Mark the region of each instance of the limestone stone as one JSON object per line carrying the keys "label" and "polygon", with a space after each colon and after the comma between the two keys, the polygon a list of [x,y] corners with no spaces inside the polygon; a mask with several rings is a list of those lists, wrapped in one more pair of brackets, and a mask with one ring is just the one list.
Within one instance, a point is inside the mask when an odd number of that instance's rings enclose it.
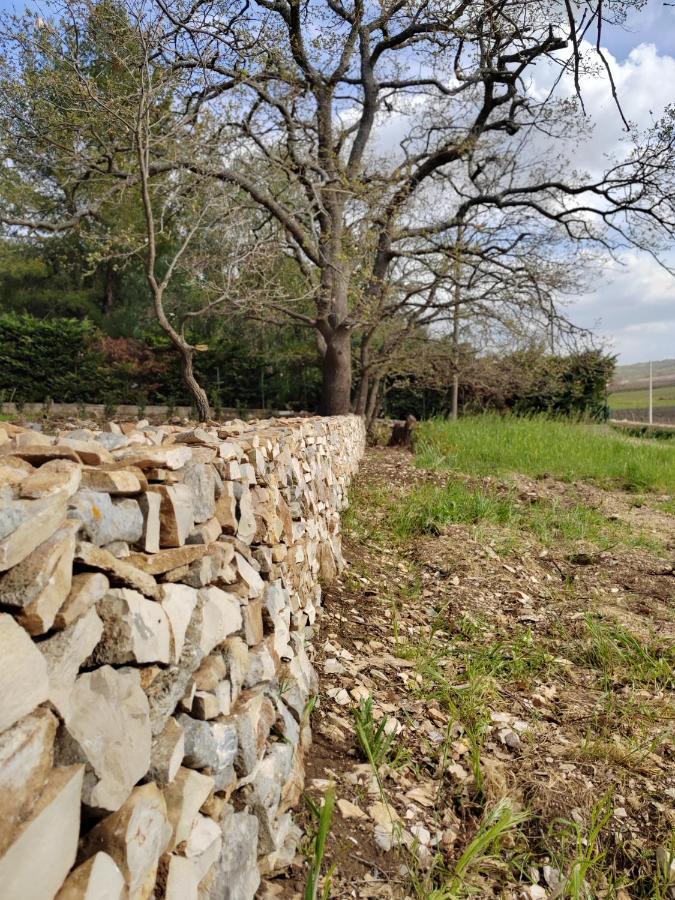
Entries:
{"label": "limestone stone", "polygon": [[135,499],[112,500],[109,494],[87,490],[81,490],[69,500],[69,517],[81,519],[85,535],[97,546],[107,545],[115,541],[134,543],[141,539],[144,521],[139,505]]}
{"label": "limestone stone", "polygon": [[148,701],[141,687],[138,670],[114,668],[103,666],[93,671],[81,674],[75,682],[64,713],[64,723],[57,737],[57,758],[64,762],[79,761],[87,763],[81,799],[89,806],[105,810],[116,810],[125,802],[133,787],[147,772],[150,764],[151,738]]}
{"label": "limestone stone", "polygon": [[116,863],[107,853],[98,852],[88,860],[71,872],[56,896],[56,900],[123,900],[125,892],[125,884],[124,877]]}
{"label": "limestone stone", "polygon": [[201,807],[214,790],[215,783],[213,778],[188,768],[180,767],[172,783],[164,787],[164,795],[166,803],[168,819],[172,830],[167,849],[172,850],[189,838],[195,820]]}
{"label": "limestone stone", "polygon": [[202,523],[214,516],[215,506],[215,478],[212,467],[208,464],[191,461],[184,466],[184,484],[190,491],[192,502],[193,515],[195,523]]}
{"label": "limestone stone", "polygon": [[181,567],[201,558],[209,552],[210,548],[204,545],[187,545],[179,547],[161,550],[154,553],[140,553],[134,554],[129,558],[129,562],[144,572],[154,575],[163,574],[177,568]]}
{"label": "limestone stone", "polygon": [[246,544],[250,544],[255,536],[257,528],[250,491],[245,489],[239,498],[238,506],[239,512],[238,524],[236,533],[238,538]]}
{"label": "limestone stone", "polygon": [[172,661],[177,663],[180,659],[183,649],[186,633],[197,603],[197,591],[193,588],[183,584],[165,584],[160,587],[159,602],[168,619],[171,633],[171,655]]}
{"label": "limestone stone", "polygon": [[2,818],[0,822],[0,857],[10,845],[20,823],[26,819],[40,795],[53,763],[53,746],[57,725],[57,719],[45,708],[39,708],[0,735],[0,795],[2,799]]}
{"label": "limestone stone", "polygon": [[171,716],[167,722],[162,732],[154,737],[152,742],[150,768],[148,772],[148,778],[160,784],[168,784],[174,781],[184,757],[185,747],[183,727]]}
{"label": "limestone stone", "polygon": [[4,731],[33,710],[48,698],[49,686],[47,664],[25,630],[8,614],[0,613],[0,690],[0,732]]}
{"label": "limestone stone", "polygon": [[252,772],[263,755],[263,751],[272,726],[276,718],[275,708],[270,700],[262,690],[248,691],[241,695],[230,718],[236,729],[238,748],[235,766],[239,775],[245,776]]}
{"label": "limestone stone", "polygon": [[258,599],[242,606],[241,608],[243,620],[244,634],[246,640],[249,646],[253,646],[262,641],[263,637],[262,600]]}
{"label": "limestone stone", "polygon": [[204,655],[208,655],[212,650],[223,642],[227,637],[236,632],[242,627],[242,619],[240,607],[237,598],[212,585],[199,591],[199,597],[202,612],[201,645]]}
{"label": "limestone stone", "polygon": [[103,492],[115,496],[131,495],[140,493],[144,486],[136,473],[128,469],[106,470],[98,468],[83,468],[82,473],[82,487],[88,491]]}
{"label": "limestone stone", "polygon": [[124,585],[137,590],[146,596],[156,597],[158,593],[158,587],[154,578],[136,567],[126,560],[119,560],[105,550],[87,542],[81,541],[76,545],[75,558],[86,566],[103,571],[108,575],[112,583]]}
{"label": "limestone stone", "polygon": [[215,691],[219,683],[227,675],[227,667],[221,654],[217,653],[206,657],[197,671],[195,672],[194,677],[196,688],[201,691]]}
{"label": "limestone stone", "polygon": [[228,720],[209,722],[194,719],[186,714],[182,714],[177,718],[185,733],[185,765],[200,770],[207,769],[216,780],[216,788],[220,790],[219,781],[226,779],[225,783],[229,783],[233,764],[237,755],[238,743],[236,726],[234,722]]}
{"label": "limestone stone", "polygon": [[253,900],[260,884],[260,876],[256,863],[257,849],[258,821],[256,817],[246,812],[235,813],[230,807],[221,822],[223,837],[223,845],[221,855],[216,868],[215,876],[211,881],[208,892],[202,895],[205,900]]}
{"label": "limestone stone", "polygon": [[[75,451],[69,447],[52,443],[51,438],[46,444],[37,442],[38,432],[32,432],[25,442],[18,443],[14,449],[10,448],[12,453],[36,466],[40,465],[51,460],[66,459],[78,463],[80,459]],[[15,440],[17,441],[25,435],[19,435]],[[45,438],[44,434],[38,437]]]}
{"label": "limestone stone", "polygon": [[174,854],[170,854],[164,858],[164,864],[166,868],[164,900],[198,900],[199,894],[199,876],[197,868],[192,860]]}
{"label": "limestone stone", "polygon": [[258,597],[263,593],[264,587],[264,583],[260,576],[247,559],[241,553],[236,552],[234,557],[238,578],[236,585],[234,589],[237,594],[242,597],[254,598]]}
{"label": "limestone stone", "polygon": [[183,546],[194,525],[192,498],[190,490],[185,484],[176,484],[172,485],[151,485],[150,490],[159,493],[161,498],[160,515],[160,547],[179,547]]}
{"label": "limestone stone", "polygon": [[202,720],[211,720],[217,718],[220,714],[220,704],[218,699],[214,693],[203,691],[196,691],[191,707],[190,713],[194,718]]}
{"label": "limestone stone", "polygon": [[194,527],[188,536],[187,540],[187,544],[210,544],[218,539],[222,530],[219,520],[214,516],[199,524]]}
{"label": "limestone stone", "polygon": [[232,701],[235,702],[241,692],[250,667],[249,656],[249,648],[245,641],[240,637],[232,637],[225,641],[223,648],[223,655],[227,665],[229,678],[231,685],[231,693]]}
{"label": "limestone stone", "polygon": [[3,900],[44,900],[55,896],[75,860],[77,850],[80,822],[80,796],[83,770],[81,765],[65,768],[58,768],[51,771],[30,815],[17,832],[11,845],[0,859],[0,882]]}
{"label": "limestone stone", "polygon": [[93,466],[99,466],[113,461],[112,455],[100,442],[93,440],[79,440],[68,437],[61,437],[58,446],[73,449],[83,464]]}
{"label": "limestone stone", "polygon": [[58,611],[70,592],[75,541],[76,524],[67,522],[49,538],[0,579],[0,603],[16,608],[20,623],[32,634],[42,634],[51,627]]}
{"label": "limestone stone", "polygon": [[130,557],[131,551],[128,542],[117,540],[103,546],[104,549],[118,559],[126,559]]}
{"label": "limestone stone", "polygon": [[167,615],[161,604],[147,599],[138,592],[127,588],[109,589],[96,606],[103,623],[103,635],[93,655],[93,659],[98,665],[107,663],[116,665],[132,662],[139,664],[154,662],[167,663],[171,660],[171,632]]}
{"label": "limestone stone", "polygon": [[106,852],[115,862],[124,876],[129,900],[149,900],[153,895],[159,859],[164,852],[170,838],[171,830],[167,817],[166,803],[157,785],[150,783],[136,788],[121,808],[104,819],[90,831],[84,840],[81,855],[86,858],[100,851]]}
{"label": "limestone stone", "polygon": [[61,492],[38,500],[0,501],[0,572],[16,566],[39,546],[52,536],[65,518],[67,498]]}
{"label": "limestone stone", "polygon": [[222,492],[216,503],[215,510],[215,516],[218,520],[224,533],[229,534],[236,534],[238,525],[237,514],[237,504],[234,491],[234,486],[232,482],[224,481]]}
{"label": "limestone stone", "polygon": [[254,647],[250,649],[248,661],[249,666],[244,685],[247,689],[263,682],[272,682],[276,677],[280,668],[280,661],[274,646],[274,635],[267,638]]}
{"label": "limestone stone", "polygon": [[57,613],[54,622],[54,628],[64,629],[79,617],[85,614],[89,608],[102,598],[109,588],[110,584],[108,578],[100,572],[87,572],[73,575],[69,594]]}
{"label": "limestone stone", "polygon": [[145,470],[159,467],[171,470],[181,469],[192,459],[192,452],[190,446],[175,444],[170,446],[152,447],[136,447],[112,451],[115,459],[123,462],[127,465],[133,465]]}
{"label": "limestone stone", "polygon": [[70,695],[80,668],[84,662],[92,653],[102,635],[103,624],[93,606],[88,611],[69,626],[38,645],[39,649],[47,664],[49,679],[49,700],[61,716],[65,715],[68,705]]}
{"label": "limestone stone", "polygon": [[155,492],[151,491],[145,491],[138,499],[139,506],[143,517],[143,525],[141,538],[138,545],[147,553],[158,553],[160,546],[160,529],[161,525],[160,520],[161,496]]}
{"label": "limestone stone", "polygon": [[193,445],[200,445],[218,449],[220,445],[220,441],[216,433],[210,432],[203,428],[200,427],[178,434],[175,439],[176,443],[183,443]]}
{"label": "limestone stone", "polygon": [[39,499],[58,492],[70,497],[77,491],[81,480],[81,466],[69,460],[53,460],[46,463],[22,480],[20,491],[21,498]]}

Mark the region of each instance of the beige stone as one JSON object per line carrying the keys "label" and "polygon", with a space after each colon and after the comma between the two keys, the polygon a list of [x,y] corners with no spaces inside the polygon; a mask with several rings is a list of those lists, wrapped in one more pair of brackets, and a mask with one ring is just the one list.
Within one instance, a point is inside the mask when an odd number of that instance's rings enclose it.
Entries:
{"label": "beige stone", "polygon": [[183,547],[194,525],[191,495],[189,488],[183,484],[175,484],[173,485],[150,485],[149,490],[159,493],[161,498],[160,515],[160,547]]}
{"label": "beige stone", "polygon": [[107,551],[88,542],[81,541],[76,545],[75,558],[87,566],[105,572],[113,583],[125,585],[138,591],[149,597],[156,597],[158,593],[158,587],[154,578],[136,567],[129,560],[119,560]]}
{"label": "beige stone", "polygon": [[39,708],[0,735],[0,795],[2,799],[2,817],[0,821],[0,858],[11,843],[20,823],[28,817],[42,790],[53,763],[53,746],[57,725],[57,719],[45,708]]}
{"label": "beige stone", "polygon": [[103,623],[103,634],[92,658],[99,664],[111,663],[117,665],[132,662],[139,664],[154,662],[167,663],[171,660],[171,633],[167,616],[161,604],[147,599],[139,592],[126,588],[110,589],[97,605],[97,609]]}
{"label": "beige stone", "polygon": [[67,460],[52,460],[43,465],[22,481],[20,492],[21,497],[33,499],[39,499],[61,491],[68,497],[72,496],[79,488],[81,480],[81,466],[77,463]]}
{"label": "beige stone", "polygon": [[109,451],[100,443],[94,440],[82,440],[66,437],[62,437],[59,442],[59,446],[74,450],[82,463],[92,466],[99,466],[113,461],[113,457]]}
{"label": "beige stone", "polygon": [[118,866],[110,856],[103,852],[99,852],[73,871],[68,877],[57,895],[55,900],[124,900],[125,890],[125,883],[124,878]]}
{"label": "beige stone", "polygon": [[54,627],[60,629],[65,628],[78,618],[86,613],[108,590],[110,585],[108,578],[101,572],[87,572],[73,575],[70,592],[56,615],[54,622]]}
{"label": "beige stone", "polygon": [[124,876],[128,891],[128,900],[149,900],[153,895],[159,859],[165,851],[171,832],[167,817],[166,803],[157,785],[150,783],[136,788],[121,808],[104,819],[90,831],[83,841],[82,856],[87,857],[99,851],[104,851],[115,861]]}
{"label": "beige stone", "polygon": [[61,716],[65,715],[71,693],[81,666],[94,650],[103,633],[103,624],[94,607],[63,630],[37,645],[47,664],[49,680],[49,700]]}
{"label": "beige stone", "polygon": [[199,894],[199,880],[198,872],[193,860],[172,854],[166,858],[167,873],[164,900],[198,900]]}
{"label": "beige stone", "polygon": [[80,796],[83,770],[82,766],[52,769],[28,819],[22,824],[10,846],[0,860],[0,882],[3,900],[45,900],[56,895],[75,859],[77,850],[80,822]]}
{"label": "beige stone", "polygon": [[220,714],[220,704],[218,699],[215,694],[203,691],[196,691],[193,700],[190,714],[195,718],[201,720],[209,720],[217,718]]}
{"label": "beige stone", "polygon": [[148,772],[148,778],[160,784],[169,784],[174,780],[184,758],[184,730],[174,717],[169,717],[163,731],[154,737],[152,743],[150,768]]}
{"label": "beige stone", "polygon": [[206,657],[198,669],[194,674],[194,681],[197,689],[203,691],[215,691],[219,683],[227,675],[227,667],[221,653],[217,653]]}
{"label": "beige stone", "polygon": [[0,504],[0,573],[19,564],[41,544],[51,537],[65,519],[67,498],[64,494],[58,493],[39,500],[16,500],[4,505]]}
{"label": "beige stone", "polygon": [[202,589],[199,593],[202,613],[201,639],[200,644],[205,655],[209,654],[215,647],[219,645],[230,635],[238,631],[242,626],[242,619],[240,607],[237,598],[214,586]]}
{"label": "beige stone", "polygon": [[4,731],[47,699],[49,691],[47,664],[25,630],[8,614],[0,613],[0,732]]}
{"label": "beige stone", "polygon": [[132,788],[147,772],[150,764],[151,738],[148,700],[140,685],[138,670],[114,668],[103,666],[93,671],[81,674],[77,679],[70,695],[64,715],[64,727],[57,737],[57,755],[61,762],[87,762],[82,798],[86,804],[97,809],[116,810],[125,802]]}
{"label": "beige stone", "polygon": [[192,827],[200,809],[214,789],[214,778],[187,768],[181,766],[173,782],[164,789],[168,817],[172,830],[171,837],[167,849],[172,850],[189,838]]}
{"label": "beige stone", "polygon": [[222,531],[221,524],[215,516],[195,526],[187,537],[187,544],[200,544],[207,545],[213,543],[220,535]]}
{"label": "beige stone", "polygon": [[243,620],[244,634],[246,640],[249,646],[256,646],[263,638],[262,599],[250,601],[241,607]]}
{"label": "beige stone", "polygon": [[0,580],[0,602],[17,609],[18,620],[32,635],[42,634],[51,628],[57,613],[71,590],[73,558],[75,549],[75,535],[79,524],[69,520],[49,538]]}
{"label": "beige stone", "polygon": [[181,469],[192,457],[192,452],[189,446],[175,444],[167,447],[139,447],[127,448],[116,451],[112,454],[116,460],[123,462],[127,465],[134,465],[144,470],[155,468],[165,468],[171,470]]}
{"label": "beige stone", "polygon": [[184,644],[186,633],[197,603],[197,592],[194,588],[181,584],[166,584],[161,586],[159,602],[168,619],[171,635],[171,653],[172,661],[177,663],[180,659]]}
{"label": "beige stone", "polygon": [[164,549],[154,553],[145,554],[141,553],[133,554],[129,558],[129,562],[143,571],[153,575],[162,574],[183,566],[201,558],[211,551],[207,545],[186,545],[176,548]]}
{"label": "beige stone", "polygon": [[160,548],[160,531],[161,525],[160,521],[161,497],[157,492],[147,491],[139,497],[138,501],[143,517],[143,529],[141,539],[138,545],[147,553],[157,553]]}
{"label": "beige stone", "polygon": [[115,496],[124,496],[138,494],[144,488],[136,473],[127,469],[107,470],[96,468],[83,468],[82,473],[82,488],[97,492],[105,492]]}
{"label": "beige stone", "polygon": [[218,520],[224,533],[229,534],[236,534],[238,523],[236,512],[237,507],[233,483],[227,481],[223,483],[223,490],[220,496],[216,502],[215,512],[215,516]]}

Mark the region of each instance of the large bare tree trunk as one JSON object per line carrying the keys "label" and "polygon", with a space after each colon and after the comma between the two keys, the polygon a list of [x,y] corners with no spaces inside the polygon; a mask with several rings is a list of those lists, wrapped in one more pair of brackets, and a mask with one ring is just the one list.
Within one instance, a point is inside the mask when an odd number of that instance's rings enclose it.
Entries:
{"label": "large bare tree trunk", "polygon": [[324,415],[345,415],[351,411],[351,391],[352,377],[351,338],[349,330],[343,327],[339,327],[326,339],[326,348],[322,362],[322,395],[320,412]]}
{"label": "large bare tree trunk", "polygon": [[193,349],[183,344],[176,344],[178,350],[181,358],[181,366],[183,378],[192,398],[200,422],[207,421],[210,417],[210,406],[206,392],[201,386],[197,380],[194,373],[193,356]]}

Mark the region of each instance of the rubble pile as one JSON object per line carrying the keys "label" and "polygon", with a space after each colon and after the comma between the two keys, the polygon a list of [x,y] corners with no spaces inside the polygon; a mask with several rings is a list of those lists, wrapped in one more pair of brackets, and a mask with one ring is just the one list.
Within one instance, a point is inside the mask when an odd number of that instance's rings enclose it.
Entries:
{"label": "rubble pile", "polygon": [[309,745],[308,706],[317,682],[307,651],[321,597],[321,581],[330,581],[341,567],[339,515],[346,502],[346,489],[365,446],[362,420],[349,416],[193,427],[109,423],[102,432],[82,428],[48,435],[0,421],[0,792],[4,802],[0,834],[0,881],[4,900],[81,900],[226,898],[244,900],[254,896],[262,876],[289,864],[300,834],[290,815],[303,786],[303,756]]}

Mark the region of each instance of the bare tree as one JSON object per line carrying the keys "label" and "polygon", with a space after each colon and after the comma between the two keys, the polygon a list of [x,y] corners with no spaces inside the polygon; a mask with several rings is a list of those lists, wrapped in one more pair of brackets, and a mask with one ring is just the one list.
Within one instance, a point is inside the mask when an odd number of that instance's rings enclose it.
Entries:
{"label": "bare tree", "polygon": [[[596,31],[595,61],[605,66],[599,39],[602,21],[619,20],[631,3],[588,2],[577,7],[568,0],[476,2],[441,0],[224,0],[215,7],[210,0],[170,3],[158,0],[174,29],[165,54],[171,64],[195,73],[193,105],[216,107],[229,123],[220,134],[220,149],[206,165],[183,158],[184,165],[201,174],[238,185],[283,229],[289,248],[312,283],[314,310],[310,317],[288,308],[288,313],[315,327],[323,360],[323,410],[341,414],[350,408],[352,384],[352,338],[363,306],[376,306],[389,289],[391,269],[409,241],[434,239],[455,229],[470,209],[527,210],[562,226],[571,240],[585,242],[630,241],[646,248],[674,231],[673,207],[663,183],[664,144],[645,146],[595,180],[571,173],[559,178],[531,167],[527,177],[481,186],[481,171],[474,166],[467,190],[453,194],[448,188],[496,137],[520,149],[524,135],[546,131],[559,139],[561,107],[552,97],[538,102],[526,84],[533,67],[544,60],[577,83],[591,65],[581,39]],[[263,162],[270,177],[262,183],[257,175]]]}

